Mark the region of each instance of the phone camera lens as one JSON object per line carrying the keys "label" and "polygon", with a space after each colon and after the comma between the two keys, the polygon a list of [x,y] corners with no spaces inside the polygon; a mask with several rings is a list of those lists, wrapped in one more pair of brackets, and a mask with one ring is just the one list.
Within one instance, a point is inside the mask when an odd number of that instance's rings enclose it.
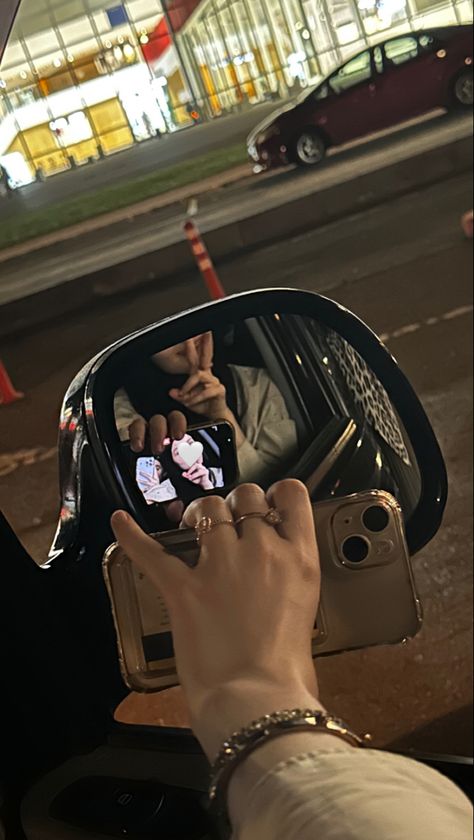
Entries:
{"label": "phone camera lens", "polygon": [[384,531],[387,527],[389,523],[389,515],[386,509],[381,506],[376,505],[368,508],[363,515],[363,522],[365,526],[369,531],[377,533]]}
{"label": "phone camera lens", "polygon": [[342,547],[342,552],[344,557],[348,562],[357,563],[364,561],[367,557],[369,553],[369,546],[366,540],[360,536],[352,536],[345,540]]}

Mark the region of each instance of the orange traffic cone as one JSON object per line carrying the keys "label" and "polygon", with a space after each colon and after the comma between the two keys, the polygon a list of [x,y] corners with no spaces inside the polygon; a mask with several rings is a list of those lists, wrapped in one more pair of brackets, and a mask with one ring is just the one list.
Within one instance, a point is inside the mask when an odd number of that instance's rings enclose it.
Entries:
{"label": "orange traffic cone", "polygon": [[218,276],[209,254],[195,222],[190,219],[184,224],[184,230],[199,269],[203,278],[211,299],[216,300],[224,298],[226,294]]}
{"label": "orange traffic cone", "polygon": [[0,359],[0,405],[6,405],[14,402],[24,397],[24,394],[16,390],[13,385],[4,365]]}

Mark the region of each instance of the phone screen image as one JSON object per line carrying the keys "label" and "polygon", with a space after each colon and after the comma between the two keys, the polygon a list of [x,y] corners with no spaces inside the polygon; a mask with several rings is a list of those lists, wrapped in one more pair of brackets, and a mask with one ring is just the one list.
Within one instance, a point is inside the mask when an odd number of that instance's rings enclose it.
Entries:
{"label": "phone screen image", "polygon": [[234,483],[236,476],[236,462],[234,438],[232,428],[227,422],[195,429],[190,429],[181,440],[166,439],[163,453],[158,456],[150,455],[137,457],[135,468],[135,480],[147,505],[162,504],[178,499],[187,502],[206,494],[222,489]]}

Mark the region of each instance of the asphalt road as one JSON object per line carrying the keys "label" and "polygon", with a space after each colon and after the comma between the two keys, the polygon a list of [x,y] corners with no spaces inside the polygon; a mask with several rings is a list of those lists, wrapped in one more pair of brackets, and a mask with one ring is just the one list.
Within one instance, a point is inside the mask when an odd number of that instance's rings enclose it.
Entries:
{"label": "asphalt road", "polygon": [[[271,213],[280,207],[286,220],[288,202],[310,196],[324,210],[325,205],[324,192],[342,184],[350,185],[354,179],[359,178],[359,185],[348,191],[350,206],[356,208],[364,204],[374,188],[366,176],[402,162],[409,166],[413,158],[428,152],[441,150],[441,172],[444,160],[449,160],[451,144],[472,136],[472,119],[470,115],[455,116],[435,115],[430,119],[417,120],[391,131],[382,133],[335,150],[321,166],[311,170],[291,168],[268,173],[263,176],[246,178],[233,184],[206,192],[199,196],[198,225],[203,234],[220,230],[223,226],[255,219],[257,228],[270,240],[273,228]],[[161,282],[164,274],[176,269],[173,259],[160,261],[160,251],[172,245],[182,245],[185,204],[175,203],[141,215],[127,217],[104,228],[95,228],[93,221],[82,235],[8,258],[8,250],[0,253],[0,306],[56,287],[61,297],[67,292],[63,284],[74,282],[78,286],[83,278],[111,268],[112,275],[98,279],[98,285],[109,283],[115,292],[117,267],[126,263],[125,277],[128,286],[131,274],[142,274],[143,279],[150,275]],[[385,172],[386,182],[394,192],[400,180],[403,188],[403,177]],[[271,216],[259,225],[259,213]],[[136,270],[129,261],[138,260],[141,267]],[[184,249],[191,266],[192,258],[186,245]],[[224,230],[221,239],[225,246],[228,236]],[[247,243],[251,237],[241,234]],[[316,213],[309,218],[316,220]]]}
{"label": "asphalt road", "polygon": [[[471,674],[472,531],[471,436],[472,406],[472,248],[459,231],[459,216],[471,205],[472,191],[468,177],[447,181],[375,209],[243,257],[221,267],[221,279],[228,293],[250,288],[287,285],[324,292],[350,308],[382,335],[417,389],[438,434],[448,463],[451,491],[444,526],[435,540],[414,559],[414,570],[425,613],[425,626],[416,639],[406,645],[354,652],[321,660],[318,668],[323,698],[329,708],[348,718],[356,729],[374,732],[376,745],[392,743],[438,752],[467,754],[471,751],[472,701]],[[0,411],[0,504],[37,560],[45,558],[57,511],[57,471],[54,453],[57,417],[62,394],[75,372],[95,352],[115,338],[159,318],[206,300],[199,277],[191,273],[165,285],[99,304],[91,312],[82,313],[37,332],[1,345],[0,352],[18,386],[26,391],[26,399]],[[176,718],[178,699],[161,697],[136,701],[146,705],[147,719]],[[136,719],[138,705],[122,713],[122,717]]]}
{"label": "asphalt road", "polygon": [[155,138],[145,141],[98,161],[50,177],[43,183],[34,183],[18,190],[11,201],[0,201],[0,220],[9,216],[12,211],[37,210],[82,194],[95,191],[104,186],[112,185],[124,179],[129,180],[149,174],[216,149],[232,145],[240,141],[244,142],[251,129],[268,114],[277,107],[276,103],[265,103],[239,114],[220,118],[165,135],[159,140]]}

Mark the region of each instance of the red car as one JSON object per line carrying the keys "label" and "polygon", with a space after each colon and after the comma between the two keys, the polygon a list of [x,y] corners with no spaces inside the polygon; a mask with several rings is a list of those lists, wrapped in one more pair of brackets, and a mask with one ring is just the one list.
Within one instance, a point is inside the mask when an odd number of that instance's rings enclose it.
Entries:
{"label": "red car", "polygon": [[436,108],[473,107],[472,24],[406,33],[364,50],[338,68],[317,86],[266,119],[249,136],[247,143],[250,159],[262,170],[293,163],[308,167],[317,164],[323,159],[328,148],[341,145],[356,138],[384,129]]}

